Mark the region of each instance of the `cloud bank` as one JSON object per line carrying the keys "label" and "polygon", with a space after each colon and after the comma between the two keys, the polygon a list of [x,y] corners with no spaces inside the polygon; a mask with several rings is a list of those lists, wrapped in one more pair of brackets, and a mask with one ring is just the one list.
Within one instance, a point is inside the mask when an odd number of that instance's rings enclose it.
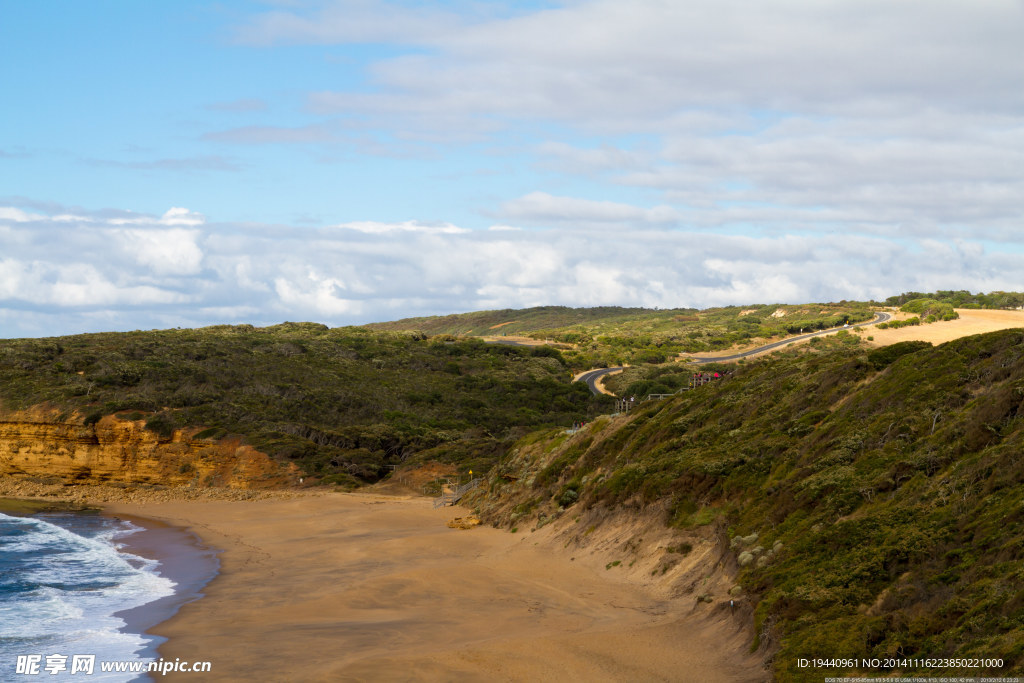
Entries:
{"label": "cloud bank", "polygon": [[17,256],[0,256],[0,337],[41,336],[87,331],[240,323],[271,324],[285,320],[310,320],[339,325],[463,311],[553,304],[664,307],[881,298],[910,289],[963,288],[974,290],[1019,289],[1020,253],[994,253],[979,243],[926,238],[898,243],[875,236],[786,235],[756,237],[657,229],[639,225],[630,230],[604,231],[599,241],[588,228],[470,230],[451,225],[355,223],[316,228],[208,222],[195,212],[176,207],[159,216],[110,217],[103,212],[47,213],[3,206],[0,211],[0,240],[17,246]]}

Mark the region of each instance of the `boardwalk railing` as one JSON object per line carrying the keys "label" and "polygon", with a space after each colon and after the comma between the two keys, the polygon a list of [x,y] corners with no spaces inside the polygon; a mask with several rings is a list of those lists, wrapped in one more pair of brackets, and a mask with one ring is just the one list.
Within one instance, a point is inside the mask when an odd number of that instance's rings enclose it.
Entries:
{"label": "boardwalk railing", "polygon": [[656,393],[648,394],[644,401],[657,400],[667,398],[712,382],[724,378],[720,373],[708,373],[701,372],[694,373],[689,382],[689,386],[681,388],[673,393]]}
{"label": "boardwalk railing", "polygon": [[436,508],[444,506],[453,505],[459,501],[466,493],[475,488],[484,480],[479,477],[477,477],[451,491],[442,493],[439,497],[434,499],[432,507]]}

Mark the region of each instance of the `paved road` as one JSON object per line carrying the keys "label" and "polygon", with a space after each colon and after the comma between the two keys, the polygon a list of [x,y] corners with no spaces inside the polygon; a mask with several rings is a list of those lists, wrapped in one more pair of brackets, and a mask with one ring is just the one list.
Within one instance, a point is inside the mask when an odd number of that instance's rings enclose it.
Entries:
{"label": "paved road", "polygon": [[877,312],[872,320],[843,327],[827,329],[812,333],[792,337],[734,355],[719,357],[704,357],[688,356],[694,363],[699,364],[728,361],[749,357],[753,355],[780,348],[799,341],[829,334],[835,333],[841,330],[872,325],[888,321],[892,316],[887,313]]}
{"label": "paved road", "polygon": [[598,388],[596,383],[599,378],[603,376],[614,372],[623,370],[624,366],[615,366],[617,367],[601,368],[588,371],[579,376],[575,381],[582,381],[586,382],[591,391],[596,395],[602,393]]}
{"label": "paved road", "polygon": [[[702,364],[735,360],[748,357],[783,347],[796,342],[814,337],[835,333],[841,330],[872,325],[888,321],[892,316],[887,313],[877,312],[872,320],[852,325],[848,327],[832,328],[789,338],[737,354],[723,357],[688,357],[696,364]],[[616,367],[595,369],[578,376],[577,381],[585,381],[594,395],[601,393],[595,382],[602,376],[623,369],[620,365]]]}
{"label": "paved road", "polygon": [[537,344],[531,344],[513,340],[499,339],[495,339],[491,340],[485,340],[485,343],[492,344],[500,344],[513,346],[532,347],[537,346]]}

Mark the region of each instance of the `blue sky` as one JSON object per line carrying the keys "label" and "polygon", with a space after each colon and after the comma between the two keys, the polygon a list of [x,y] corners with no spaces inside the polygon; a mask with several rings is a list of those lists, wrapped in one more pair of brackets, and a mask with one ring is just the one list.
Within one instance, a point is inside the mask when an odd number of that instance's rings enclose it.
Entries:
{"label": "blue sky", "polygon": [[299,319],[342,325],[411,316],[542,304],[688,306],[878,298],[912,289],[1022,290],[1024,188],[1024,4],[1019,0],[741,0],[387,3],[366,0],[150,3],[0,1],[0,337]]}

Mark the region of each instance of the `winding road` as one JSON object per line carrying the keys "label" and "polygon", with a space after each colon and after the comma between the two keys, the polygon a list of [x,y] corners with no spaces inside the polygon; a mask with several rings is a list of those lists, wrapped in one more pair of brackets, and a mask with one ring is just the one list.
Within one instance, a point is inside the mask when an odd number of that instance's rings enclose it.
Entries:
{"label": "winding road", "polygon": [[601,368],[588,371],[578,376],[574,381],[585,381],[593,394],[597,395],[603,393],[597,385],[597,381],[602,377],[608,374],[624,370],[624,366],[614,366],[616,367]]}
{"label": "winding road", "polygon": [[[704,357],[689,356],[685,358],[696,364],[731,361],[752,356],[777,349],[800,341],[837,332],[841,330],[873,325],[889,321],[891,317],[889,313],[877,312],[872,320],[843,327],[833,328],[791,337],[730,356]],[[575,381],[585,381],[593,394],[605,393],[597,387],[597,381],[603,376],[614,372],[623,370],[624,366],[608,367],[588,371],[578,376]]]}
{"label": "winding road", "polygon": [[889,321],[891,317],[889,313],[877,312],[872,320],[843,327],[831,328],[812,333],[803,334],[759,347],[735,355],[716,357],[704,357],[688,356],[689,359],[698,364],[737,360],[780,348],[803,340],[834,333],[842,330],[873,325]]}

